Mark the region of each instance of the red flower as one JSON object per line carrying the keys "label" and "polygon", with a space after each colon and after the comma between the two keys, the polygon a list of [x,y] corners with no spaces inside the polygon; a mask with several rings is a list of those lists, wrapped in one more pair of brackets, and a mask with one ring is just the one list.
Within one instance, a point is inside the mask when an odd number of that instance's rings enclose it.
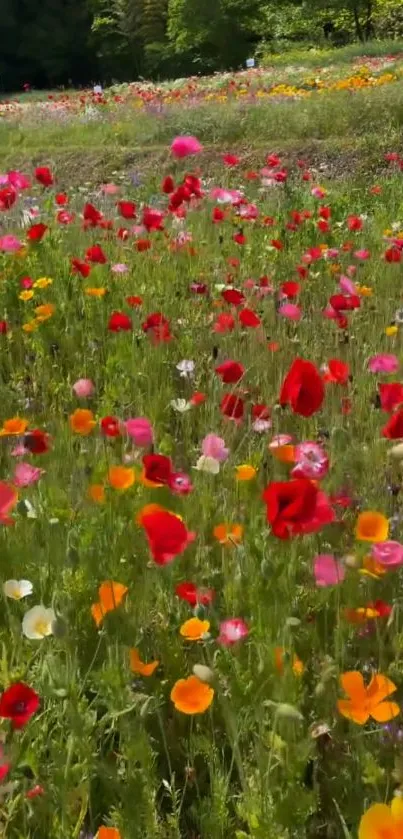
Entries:
{"label": "red flower", "polygon": [[144,252],[150,249],[151,247],[151,241],[147,239],[138,239],[135,244],[136,250],[139,252]]}
{"label": "red flower", "polygon": [[58,223],[63,224],[68,224],[72,223],[75,219],[75,214],[64,210],[60,210],[56,215],[56,219]]}
{"label": "red flower", "polygon": [[0,334],[2,334],[4,335],[8,333],[8,324],[6,320],[1,320],[0,323]]}
{"label": "red flower", "polygon": [[45,791],[43,787],[41,785],[37,784],[25,793],[25,797],[28,799],[32,799],[39,796],[43,795]]}
{"label": "red flower", "polygon": [[283,382],[279,400],[281,406],[290,405],[293,412],[305,417],[309,417],[319,410],[322,404],[324,397],[324,387],[322,379],[317,369],[313,363],[297,358],[292,364]]}
{"label": "red flower", "polygon": [[384,257],[385,255],[385,260],[389,263],[400,263],[403,255],[401,250],[395,246],[388,248],[385,252]]}
{"label": "red flower", "polygon": [[86,203],[83,210],[83,216],[86,226],[90,226],[95,227],[102,221],[103,215],[95,206],[90,203]]}
{"label": "red flower", "polygon": [[330,231],[331,229],[331,225],[326,220],[320,219],[317,223],[317,227],[322,233],[326,233]]}
{"label": "red flower", "polygon": [[157,312],[149,315],[142,325],[142,330],[147,333],[151,331],[154,341],[157,343],[164,341],[169,341],[172,337],[170,333],[169,323],[168,319],[161,313]]}
{"label": "red flower", "polygon": [[403,410],[399,410],[393,414],[385,425],[382,429],[382,436],[391,439],[403,439]]}
{"label": "red flower", "polygon": [[264,491],[263,498],[267,506],[267,520],[271,527],[273,533],[279,538],[288,539],[299,534],[315,532],[325,525],[334,520],[334,514],[327,498],[310,480],[302,478],[283,482],[271,482]]}
{"label": "red flower", "polygon": [[54,183],[54,179],[51,170],[47,167],[37,167],[34,174],[37,181],[45,187],[49,187]]}
{"label": "red flower", "polygon": [[164,217],[163,213],[158,210],[149,207],[145,207],[143,210],[142,223],[148,231],[157,230],[163,230],[162,222]]}
{"label": "red flower", "polygon": [[79,273],[84,278],[88,277],[91,271],[91,266],[77,258],[73,258],[71,261],[72,273]]}
{"label": "red flower", "polygon": [[107,416],[101,419],[101,431],[105,436],[114,438],[120,436],[120,423],[119,419],[113,416]]}
{"label": "red flower", "polygon": [[193,582],[183,582],[176,585],[175,590],[176,595],[181,599],[186,601],[190,606],[194,607],[199,604],[205,606],[210,605],[215,596],[215,592],[210,589],[198,588]]}
{"label": "red flower", "polygon": [[144,455],[142,459],[145,472],[145,478],[149,481],[160,484],[167,485],[172,474],[172,463],[170,458],[166,456],[158,454],[151,454],[149,455]]}
{"label": "red flower", "polygon": [[57,193],[55,196],[55,201],[58,206],[64,206],[68,204],[69,199],[66,193]]}
{"label": "red flower", "polygon": [[119,213],[123,218],[128,219],[134,219],[136,216],[136,206],[134,202],[128,201],[118,201],[117,205]]}
{"label": "red flower", "polygon": [[0,191],[0,211],[4,211],[9,209],[13,206],[15,202],[17,197],[17,193],[15,189],[11,186],[4,186]]}
{"label": "red flower", "polygon": [[330,304],[334,310],[339,311],[349,310],[353,310],[359,308],[361,304],[360,298],[356,295],[351,295],[335,294],[330,297]]}
{"label": "red flower", "polygon": [[221,401],[220,408],[222,414],[228,418],[236,421],[240,421],[243,417],[244,411],[244,404],[243,400],[239,397],[233,394],[226,394]]}
{"label": "red flower", "polygon": [[194,538],[194,534],[187,531],[187,529],[183,521],[171,512],[164,510],[160,510],[149,514],[143,515],[142,522],[153,558],[156,563],[160,565],[164,565],[170,562],[177,556],[184,552],[187,546]]}
{"label": "red flower", "polygon": [[261,320],[252,309],[244,308],[238,314],[238,319],[242,326],[249,328],[256,328],[261,325]]}
{"label": "red flower", "polygon": [[108,323],[108,330],[113,332],[128,331],[132,330],[132,322],[130,317],[126,314],[122,312],[116,311],[111,314]]}
{"label": "red flower", "polygon": [[198,391],[194,393],[190,399],[191,404],[195,406],[201,405],[205,402],[207,397],[204,393]]}
{"label": "red flower", "polygon": [[297,297],[300,291],[301,287],[299,283],[295,281],[286,281],[281,284],[280,288],[283,294],[284,294],[289,298],[293,299],[293,298]]}
{"label": "red flower", "polygon": [[143,301],[141,297],[137,296],[129,296],[127,297],[126,298],[126,302],[130,307],[134,308],[142,305]]}
{"label": "red flower", "polygon": [[221,292],[223,298],[227,303],[238,306],[242,305],[245,301],[245,297],[239,290],[235,289],[227,289]]}
{"label": "red flower", "polygon": [[240,158],[237,156],[233,154],[224,154],[223,157],[223,161],[226,166],[231,167],[238,165],[240,162]]}
{"label": "red flower", "polygon": [[397,382],[392,382],[390,383],[382,383],[378,384],[381,407],[383,411],[390,413],[403,404],[403,385]]}
{"label": "red flower", "polygon": [[214,223],[218,223],[224,220],[225,218],[225,211],[218,207],[213,208],[212,216],[212,220]]}
{"label": "red flower", "polygon": [[242,377],[244,375],[245,369],[242,364],[231,360],[227,360],[215,368],[216,373],[220,376],[223,382],[227,384],[233,383],[237,383]]}
{"label": "red flower", "polygon": [[41,241],[41,240],[48,229],[47,225],[41,223],[37,223],[39,224],[32,225],[27,232],[27,238],[31,241]]}
{"label": "red flower", "polygon": [[89,262],[101,264],[105,264],[107,261],[106,255],[104,253],[100,245],[96,244],[87,249],[85,257]]}
{"label": "red flower", "polygon": [[166,194],[170,194],[174,191],[175,187],[174,181],[172,177],[173,176],[168,175],[163,179],[161,187],[162,192]]}
{"label": "red flower", "polygon": [[213,331],[217,333],[224,333],[229,332],[233,330],[235,326],[235,319],[231,314],[227,313],[222,313],[218,315],[218,316],[212,327]]}
{"label": "red flower", "polygon": [[363,222],[360,216],[354,215],[349,215],[347,219],[347,224],[349,231],[358,231],[362,230],[363,226]]}
{"label": "red flower", "polygon": [[239,233],[234,234],[232,238],[233,238],[233,241],[239,245],[245,245],[247,240],[245,236],[242,232],[237,232]]}
{"label": "red flower", "polygon": [[37,455],[46,453],[50,448],[50,438],[47,433],[39,429],[33,429],[26,433],[23,439],[24,447],[30,451],[33,454]]}
{"label": "red flower", "polygon": [[13,684],[2,693],[0,700],[0,717],[11,719],[13,727],[17,729],[22,728],[29,720],[38,709],[40,702],[38,694],[31,688],[22,682],[18,682]]}
{"label": "red flower", "polygon": [[264,404],[253,404],[251,410],[252,416],[254,420],[261,419],[269,419],[271,415],[270,408]]}
{"label": "red flower", "polygon": [[331,359],[327,364],[328,369],[324,376],[324,381],[326,382],[337,383],[343,385],[345,385],[348,381],[350,373],[350,369],[348,364],[338,359]]}
{"label": "red flower", "polygon": [[319,209],[319,217],[325,220],[329,220],[331,217],[331,208],[327,206],[321,206]]}

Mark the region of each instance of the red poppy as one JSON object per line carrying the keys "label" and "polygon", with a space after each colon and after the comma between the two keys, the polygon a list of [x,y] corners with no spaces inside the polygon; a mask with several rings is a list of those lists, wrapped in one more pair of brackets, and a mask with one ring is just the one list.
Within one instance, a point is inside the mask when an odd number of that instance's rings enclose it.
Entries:
{"label": "red poppy", "polygon": [[205,606],[210,605],[215,596],[215,592],[210,589],[198,588],[193,582],[183,582],[176,585],[175,590],[176,595],[181,599],[186,601],[190,606],[194,607],[199,604]]}
{"label": "red poppy", "polygon": [[261,320],[252,309],[244,308],[238,314],[238,318],[241,325],[247,328],[256,328],[261,325]]}
{"label": "red poppy", "polygon": [[347,219],[347,224],[349,231],[353,231],[356,232],[362,230],[363,226],[363,221],[361,217],[357,215],[349,215]]}
{"label": "red poppy", "polygon": [[336,383],[343,385],[345,385],[348,381],[350,373],[350,369],[348,364],[338,359],[330,359],[327,365],[327,371],[323,377],[325,382]]}
{"label": "red poppy", "polygon": [[163,225],[162,225],[164,214],[158,210],[148,207],[144,207],[143,212],[142,219],[142,223],[147,230],[147,231],[158,230],[163,230]]}
{"label": "red poppy", "polygon": [[0,191],[0,211],[5,211],[9,209],[13,206],[15,202],[17,197],[17,193],[15,189],[11,186],[4,186]]}
{"label": "red poppy", "polygon": [[318,213],[319,217],[325,220],[329,220],[331,217],[331,208],[327,206],[321,206]]}
{"label": "red poppy", "polygon": [[214,332],[224,334],[233,330],[235,326],[235,319],[231,314],[227,313],[220,313],[214,323],[212,328]]}
{"label": "red poppy", "polygon": [[60,210],[56,215],[56,219],[59,224],[68,224],[72,223],[75,219],[75,214],[64,210]]}
{"label": "red poppy", "polygon": [[43,237],[48,229],[47,225],[41,223],[37,223],[39,224],[32,225],[27,232],[27,238],[31,241],[40,241]]}
{"label": "red poppy", "polygon": [[298,296],[300,291],[301,287],[299,283],[295,281],[286,281],[281,284],[280,288],[281,292],[287,296],[287,297],[292,299]]}
{"label": "red poppy", "polygon": [[382,436],[389,439],[403,439],[403,410],[401,409],[394,413],[387,422],[382,429]]}
{"label": "red poppy", "polygon": [[27,799],[32,799],[37,797],[43,795],[45,791],[43,787],[41,785],[37,784],[34,786],[24,794]]}
{"label": "red poppy", "polygon": [[330,223],[325,220],[321,219],[317,222],[317,228],[323,233],[327,233],[331,230],[331,226]]}
{"label": "red poppy", "polygon": [[276,250],[280,251],[284,249],[284,245],[280,240],[276,239],[272,239],[270,245]]}
{"label": "red poppy", "polygon": [[142,516],[142,522],[153,558],[156,563],[160,565],[164,565],[171,562],[174,558],[184,552],[187,546],[194,538],[194,534],[187,531],[185,524],[179,517],[166,510],[159,510]]}
{"label": "red poppy", "polygon": [[240,232],[233,234],[233,241],[239,245],[245,245],[247,240],[245,235],[241,232]]}
{"label": "red poppy", "polygon": [[142,298],[138,296],[129,296],[127,297],[126,298],[126,302],[129,306],[133,308],[141,306],[143,302]]}
{"label": "red poppy", "polygon": [[101,419],[101,431],[105,436],[114,438],[120,436],[120,422],[118,418],[113,416],[107,416]]}
{"label": "red poppy", "polygon": [[164,332],[164,329],[169,328],[169,322],[167,318],[160,312],[156,312],[149,315],[142,325],[142,330],[147,333],[148,331],[152,331],[156,334],[160,332]]}
{"label": "red poppy", "polygon": [[88,277],[91,271],[91,266],[77,258],[73,258],[71,261],[72,273],[78,273],[84,278]]}
{"label": "red poppy", "polygon": [[243,400],[239,397],[233,394],[226,394],[221,401],[220,408],[223,415],[228,418],[239,422],[242,418],[244,413],[244,404]]}
{"label": "red poppy", "polygon": [[223,155],[223,161],[226,166],[231,167],[238,165],[240,162],[240,158],[236,155],[228,153]]}
{"label": "red poppy", "polygon": [[347,311],[353,310],[359,308],[361,304],[360,298],[356,295],[352,294],[352,295],[335,294],[330,297],[330,304],[335,311],[337,312],[346,310]]}
{"label": "red poppy", "polygon": [[317,527],[312,525],[317,509],[318,496],[319,492],[317,488],[310,480],[301,478],[284,482],[271,482],[266,488],[263,495],[267,508],[266,515],[274,535],[282,539],[288,539],[303,532],[313,532]]}
{"label": "red poppy", "polygon": [[238,362],[227,360],[215,368],[216,373],[220,376],[223,382],[227,384],[233,383],[237,383],[243,376],[245,372],[243,365]]}
{"label": "red poppy", "polygon": [[194,393],[190,399],[191,404],[195,406],[201,405],[205,402],[207,397],[204,393],[198,391]]}
{"label": "red poppy", "polygon": [[309,417],[319,410],[322,404],[324,397],[324,385],[321,377],[317,369],[314,364],[303,359],[297,358],[292,364],[282,384],[279,401],[281,406],[290,405],[293,412],[305,417]]}
{"label": "red poppy", "polygon": [[252,416],[254,420],[259,419],[269,419],[271,415],[271,411],[269,407],[264,404],[257,403],[259,404],[253,404],[251,410]]}
{"label": "red poppy", "polygon": [[218,223],[224,220],[225,218],[225,211],[218,207],[213,208],[212,216],[212,220],[214,223]]}
{"label": "red poppy", "polygon": [[63,193],[57,193],[55,196],[55,201],[58,206],[64,206],[68,204],[69,200],[67,194]]}
{"label": "red poppy", "polygon": [[382,410],[388,413],[390,413],[403,404],[403,384],[396,382],[389,383],[379,383],[378,388],[381,406]]}
{"label": "red poppy", "polygon": [[386,250],[384,255],[385,259],[388,263],[399,263],[402,261],[403,255],[401,250],[394,245]]}
{"label": "red poppy", "polygon": [[0,698],[0,717],[11,719],[13,728],[18,729],[22,728],[38,710],[40,702],[38,694],[31,688],[22,682],[16,682],[4,691]]}
{"label": "red poppy", "polygon": [[103,217],[103,215],[95,206],[90,203],[86,203],[83,209],[83,216],[86,226],[96,227],[101,221]]}
{"label": "red poppy", "polygon": [[0,334],[5,335],[8,333],[8,324],[6,320],[1,320],[0,323]]}
{"label": "red poppy", "polygon": [[144,467],[146,480],[159,484],[168,485],[172,472],[172,463],[169,457],[159,454],[151,454],[149,455],[144,455],[142,459]]}
{"label": "red poppy", "polygon": [[123,241],[126,241],[129,237],[129,230],[126,228],[122,228],[122,227],[117,230],[117,238]]}
{"label": "red poppy", "polygon": [[245,297],[239,290],[235,289],[226,289],[221,292],[222,298],[228,303],[237,306],[243,305],[245,301]]}
{"label": "red poppy", "polygon": [[24,447],[30,451],[33,454],[37,455],[46,453],[50,447],[50,438],[47,433],[39,429],[33,429],[26,433],[23,439]]}
{"label": "red poppy", "polygon": [[128,331],[132,330],[132,322],[130,317],[126,314],[122,312],[116,311],[110,315],[108,323],[108,330],[113,332]]}
{"label": "red poppy", "polygon": [[150,249],[151,247],[151,241],[147,239],[138,239],[135,244],[135,247],[138,252],[144,252]]}
{"label": "red poppy", "polygon": [[107,261],[106,255],[104,253],[100,245],[96,244],[87,249],[85,257],[89,262],[101,264],[105,264]]}
{"label": "red poppy", "polygon": [[171,194],[174,191],[175,187],[174,181],[172,177],[173,176],[168,175],[163,179],[161,187],[163,193],[167,194]]}
{"label": "red poppy", "polygon": [[126,219],[134,219],[136,216],[136,205],[134,202],[121,200],[117,202],[118,211],[121,216]]}
{"label": "red poppy", "polygon": [[49,187],[54,183],[54,179],[51,170],[47,167],[37,167],[34,173],[36,180],[45,187]]}

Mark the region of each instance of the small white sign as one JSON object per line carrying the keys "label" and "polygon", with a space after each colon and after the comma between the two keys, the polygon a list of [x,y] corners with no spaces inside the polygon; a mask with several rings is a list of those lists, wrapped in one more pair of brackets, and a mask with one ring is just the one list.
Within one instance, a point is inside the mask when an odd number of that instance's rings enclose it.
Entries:
{"label": "small white sign", "polygon": [[246,67],[247,69],[251,69],[255,67],[255,59],[253,58],[248,58],[246,61]]}

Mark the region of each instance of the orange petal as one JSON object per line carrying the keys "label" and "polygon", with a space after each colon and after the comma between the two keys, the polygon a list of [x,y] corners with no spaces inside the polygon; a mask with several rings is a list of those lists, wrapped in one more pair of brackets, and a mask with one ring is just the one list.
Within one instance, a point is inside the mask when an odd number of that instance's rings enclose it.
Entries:
{"label": "orange petal", "polygon": [[375,804],[362,816],[359,828],[358,839],[381,839],[382,836],[394,837],[394,823],[390,808],[384,804]]}
{"label": "orange petal", "polygon": [[91,613],[97,627],[99,627],[102,622],[104,616],[104,612],[100,603],[94,603],[91,607]]}
{"label": "orange petal", "polygon": [[357,704],[359,704],[365,701],[367,694],[364,683],[362,674],[358,671],[348,671],[340,676],[340,683],[345,693]]}
{"label": "orange petal", "polygon": [[369,718],[369,713],[365,710],[354,704],[349,700],[338,700],[337,705],[340,714],[358,724],[362,725],[366,723]]}
{"label": "orange petal", "polygon": [[122,601],[128,590],[126,586],[120,583],[109,580],[110,581],[104,581],[99,588],[99,595],[100,603],[105,613],[106,612],[115,609]]}
{"label": "orange petal", "polygon": [[371,710],[371,717],[376,721],[380,723],[385,723],[395,718],[400,712],[400,708],[397,703],[393,702],[384,701],[379,704]]}
{"label": "orange petal", "polygon": [[383,674],[374,674],[367,689],[367,698],[370,702],[372,706],[376,706],[386,698],[396,691],[396,685]]}
{"label": "orange petal", "polygon": [[138,673],[146,677],[148,677],[152,675],[159,665],[159,661],[156,660],[147,664],[141,661],[138,651],[135,647],[130,650],[130,668],[134,673]]}

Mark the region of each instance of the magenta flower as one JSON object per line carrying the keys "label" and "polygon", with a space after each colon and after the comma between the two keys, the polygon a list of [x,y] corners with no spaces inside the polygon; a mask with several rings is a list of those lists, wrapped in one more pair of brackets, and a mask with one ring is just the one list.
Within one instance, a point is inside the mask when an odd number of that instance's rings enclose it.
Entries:
{"label": "magenta flower", "polygon": [[228,619],[220,623],[220,631],[216,642],[224,646],[230,646],[235,644],[244,638],[250,633],[247,625],[242,618],[231,618],[233,619]]}
{"label": "magenta flower", "polygon": [[289,303],[285,303],[280,306],[278,311],[279,315],[293,321],[300,321],[302,317],[302,313],[301,309],[297,304]]}
{"label": "magenta flower", "polygon": [[387,541],[378,543],[372,545],[371,550],[372,555],[379,564],[385,567],[397,567],[403,564],[403,545],[396,541]]}
{"label": "magenta flower", "polygon": [[345,576],[345,569],[341,562],[332,555],[328,554],[320,554],[315,557],[314,562],[314,574],[317,587],[324,587],[336,585],[344,580]]}
{"label": "magenta flower", "polygon": [[392,373],[396,373],[399,367],[399,361],[396,355],[384,353],[386,354],[378,354],[370,358],[368,362],[368,368],[373,373],[384,373],[388,374]]}
{"label": "magenta flower", "polygon": [[341,275],[339,281],[340,291],[346,294],[353,295],[357,295],[357,288],[355,283],[348,277],[344,275]]}
{"label": "magenta flower", "polygon": [[86,398],[92,396],[95,388],[94,383],[89,379],[81,378],[75,382],[72,388],[75,394],[79,398]]}
{"label": "magenta flower", "polygon": [[22,244],[16,237],[11,234],[7,234],[0,238],[0,251],[11,253],[15,252],[21,249]]}
{"label": "magenta flower", "polygon": [[203,149],[203,147],[196,137],[186,135],[175,137],[171,145],[171,151],[175,158],[182,158],[200,153]]}
{"label": "magenta flower", "polygon": [[179,473],[173,473],[169,476],[168,485],[173,494],[178,495],[186,495],[190,494],[193,490],[193,485],[189,476],[185,473],[177,472]]}
{"label": "magenta flower", "polygon": [[214,434],[208,434],[202,442],[202,451],[204,456],[212,458],[219,462],[223,462],[229,457],[229,449],[225,445],[225,441],[220,437]]}
{"label": "magenta flower", "polygon": [[15,486],[20,488],[25,487],[37,482],[44,473],[44,470],[38,467],[33,467],[30,463],[24,462],[17,463],[12,481]]}
{"label": "magenta flower", "polygon": [[139,417],[137,418],[132,418],[126,421],[125,425],[127,433],[137,447],[146,447],[152,444],[153,440],[153,429],[151,423],[147,418]]}
{"label": "magenta flower", "polygon": [[327,455],[322,446],[312,441],[308,441],[297,445],[295,449],[296,466],[292,469],[292,476],[296,478],[306,478],[314,480],[319,480],[325,477],[329,469],[329,460]]}

